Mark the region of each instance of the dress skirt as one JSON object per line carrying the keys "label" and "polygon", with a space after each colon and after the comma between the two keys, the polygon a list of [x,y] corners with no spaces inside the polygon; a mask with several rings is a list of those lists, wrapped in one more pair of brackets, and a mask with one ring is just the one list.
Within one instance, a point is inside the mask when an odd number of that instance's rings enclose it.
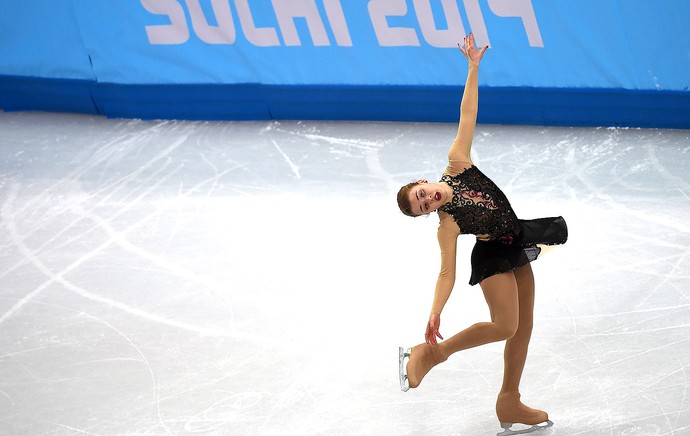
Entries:
{"label": "dress skirt", "polygon": [[469,285],[475,285],[487,278],[500,273],[511,271],[527,264],[537,259],[542,250],[538,245],[559,245],[565,243],[568,237],[568,231],[566,223],[563,217],[552,217],[529,220],[519,220],[521,229],[520,234],[498,240],[485,241],[477,240],[471,255],[471,268],[472,270]]}

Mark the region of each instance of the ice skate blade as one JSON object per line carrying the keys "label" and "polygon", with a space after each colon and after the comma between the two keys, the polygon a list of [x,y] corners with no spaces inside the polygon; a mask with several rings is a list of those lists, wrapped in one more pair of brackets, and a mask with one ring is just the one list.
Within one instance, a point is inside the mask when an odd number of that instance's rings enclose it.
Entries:
{"label": "ice skate blade", "polygon": [[497,436],[508,436],[526,434],[538,431],[544,430],[553,426],[553,422],[548,419],[545,423],[541,424],[533,425],[528,428],[520,430],[512,430],[510,427],[515,423],[505,422],[501,422],[500,424],[504,431],[497,433]]}
{"label": "ice skate blade", "polygon": [[410,389],[409,384],[406,366],[406,364],[410,357],[411,349],[404,350],[402,347],[399,347],[399,370],[400,386],[402,391],[406,392]]}

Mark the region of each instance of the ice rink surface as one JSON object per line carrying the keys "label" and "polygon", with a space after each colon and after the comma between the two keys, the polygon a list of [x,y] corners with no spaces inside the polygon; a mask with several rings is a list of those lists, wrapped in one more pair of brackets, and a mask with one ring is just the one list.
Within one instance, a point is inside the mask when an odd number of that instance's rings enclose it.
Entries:
{"label": "ice rink surface", "polygon": [[[440,261],[436,238],[437,216],[410,219],[398,212],[394,196],[400,185],[418,178],[439,179],[456,126],[452,124],[310,122],[194,122],[115,120],[79,115],[0,112],[0,434],[14,435],[494,435],[500,430],[493,408],[502,377],[502,343],[458,353],[432,371],[418,389],[403,393],[399,390],[397,350],[422,341]],[[690,435],[690,131],[607,128],[570,128],[479,125],[473,148],[473,161],[506,192],[520,218],[564,215],[570,228],[570,240],[533,264],[537,286],[534,334],[521,390],[526,404],[547,410],[556,426],[542,435]],[[459,238],[458,282],[442,316],[441,332],[446,337],[489,316],[480,288],[467,286],[472,236]]]}

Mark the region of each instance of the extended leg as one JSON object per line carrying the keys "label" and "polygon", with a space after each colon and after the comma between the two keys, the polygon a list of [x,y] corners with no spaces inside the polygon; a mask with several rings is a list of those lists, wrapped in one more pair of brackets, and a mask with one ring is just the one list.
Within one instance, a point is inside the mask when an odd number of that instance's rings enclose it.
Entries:
{"label": "extended leg", "polygon": [[518,393],[519,387],[527,355],[533,327],[534,292],[535,293],[534,279],[531,266],[528,264],[514,271],[518,289],[519,311],[519,323],[515,335],[506,342],[504,354],[504,371],[503,384],[501,389],[501,393]]}
{"label": "extended leg", "polygon": [[504,353],[504,373],[503,384],[496,403],[496,410],[499,420],[504,428],[508,428],[515,422],[531,425],[548,422],[548,413],[530,408],[520,402],[519,386],[526,360],[533,324],[534,292],[534,278],[529,264],[518,269],[514,272],[518,287],[519,309],[519,324],[515,335],[507,341]]}

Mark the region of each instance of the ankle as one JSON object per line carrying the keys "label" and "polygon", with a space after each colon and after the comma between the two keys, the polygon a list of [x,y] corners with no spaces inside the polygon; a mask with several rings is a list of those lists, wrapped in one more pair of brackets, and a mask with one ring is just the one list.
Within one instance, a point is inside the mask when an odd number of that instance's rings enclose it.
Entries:
{"label": "ankle", "polygon": [[444,362],[448,359],[450,354],[446,352],[445,348],[440,343],[439,345],[433,346],[432,347],[432,351],[437,361],[437,365]]}
{"label": "ankle", "polygon": [[515,398],[519,400],[520,396],[521,396],[518,390],[512,390],[514,389],[507,390],[502,388],[498,395],[498,400],[505,399],[511,399]]}
{"label": "ankle", "polygon": [[432,363],[434,367],[435,366],[447,360],[448,356],[445,352],[440,345],[435,345],[424,343],[413,348],[413,351],[417,352],[416,358],[418,358],[428,363]]}

